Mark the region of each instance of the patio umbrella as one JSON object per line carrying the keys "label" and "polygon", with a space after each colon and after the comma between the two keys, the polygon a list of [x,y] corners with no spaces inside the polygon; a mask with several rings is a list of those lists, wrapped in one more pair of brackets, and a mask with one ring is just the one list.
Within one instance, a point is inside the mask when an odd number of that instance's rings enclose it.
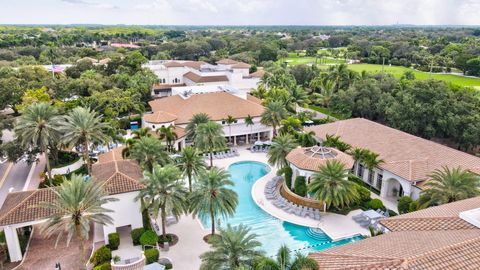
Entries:
{"label": "patio umbrella", "polygon": [[257,141],[253,144],[259,146],[260,146],[264,144],[262,141]]}

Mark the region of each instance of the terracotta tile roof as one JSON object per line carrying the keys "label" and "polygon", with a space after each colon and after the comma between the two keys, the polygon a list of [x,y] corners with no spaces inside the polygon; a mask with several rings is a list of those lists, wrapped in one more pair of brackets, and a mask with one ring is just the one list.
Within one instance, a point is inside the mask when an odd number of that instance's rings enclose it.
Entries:
{"label": "terracotta tile roof", "polygon": [[238,63],[237,61],[230,59],[222,59],[216,62],[218,64],[229,65],[233,65]]}
{"label": "terracotta tile roof", "polygon": [[45,218],[53,214],[53,210],[38,207],[38,204],[42,202],[51,202],[55,200],[56,196],[51,187],[45,189],[41,189],[26,191],[8,193],[5,201],[0,211],[0,226],[9,225],[11,224],[22,223]]}
{"label": "terracotta tile roof", "polygon": [[[179,139],[185,136],[186,134],[185,128],[180,127],[176,126],[175,126],[173,130],[173,132],[177,135],[177,139]],[[149,133],[154,137],[157,138],[159,138],[159,133],[158,135],[156,131],[151,130]]]}
{"label": "terracotta tile roof", "polygon": [[234,69],[247,69],[251,67],[252,66],[248,64],[243,62],[239,62],[237,63],[232,65],[231,68]]}
{"label": "terracotta tile roof", "polygon": [[146,122],[158,124],[159,123],[168,123],[173,121],[177,119],[178,118],[174,115],[167,112],[161,111],[156,111],[156,112],[149,114],[145,114],[144,113],[143,118]]}
{"label": "terracotta tile roof", "polygon": [[228,81],[228,77],[224,75],[220,75],[204,76],[199,75],[193,72],[189,72],[183,75],[183,76],[188,79],[196,83],[218,82],[226,82]]}
{"label": "terracotta tile roof", "polygon": [[459,217],[460,212],[480,208],[480,197],[477,197],[422,210],[381,220],[380,223],[388,228],[391,232],[382,235],[310,254],[319,264],[321,269],[436,269],[440,270],[461,269],[477,269],[480,264],[480,229],[465,221]]}
{"label": "terracotta tile roof", "polygon": [[265,74],[266,72],[263,70],[258,70],[255,72],[250,74],[249,76],[251,77],[262,78]]}
{"label": "terracotta tile roof", "polygon": [[332,135],[340,136],[341,140],[355,147],[365,148],[379,154],[381,159],[385,161],[380,167],[393,173],[409,181],[417,181],[426,180],[429,174],[436,169],[441,169],[442,166],[455,167],[461,167],[476,173],[480,173],[480,158],[416,136],[361,118],[355,118],[306,128],[307,131],[314,131],[319,138],[324,139],[327,134]]}
{"label": "terracotta tile roof", "polygon": [[[311,171],[318,171],[321,166],[325,165],[328,160],[337,160],[341,162],[345,165],[346,169],[349,169],[353,167],[354,161],[350,156],[342,152],[332,148],[313,146],[315,147],[303,148],[297,148],[292,150],[286,157],[287,161],[294,165],[298,168]],[[319,151],[323,149],[323,152],[319,152]]]}
{"label": "terracotta tile roof", "polygon": [[179,95],[176,95],[151,101],[149,103],[153,111],[165,111],[177,116],[176,125],[188,123],[194,114],[199,113],[206,113],[214,120],[218,121],[224,119],[229,115],[230,115],[238,119],[247,117],[249,115],[253,117],[259,116],[264,112],[264,107],[256,103],[225,92],[216,92],[212,93],[194,94],[187,98],[184,98]]}
{"label": "terracotta tile roof", "polygon": [[438,231],[426,231],[394,232],[366,239],[345,245],[310,254],[309,256],[313,258],[319,263],[320,269],[430,269],[436,269],[440,270],[451,269],[477,269],[480,262],[480,230],[474,230]]}
{"label": "terracotta tile roof", "polygon": [[176,61],[170,61],[165,63],[162,65],[168,68],[179,67],[184,67],[184,64],[181,63]]}
{"label": "terracotta tile roof", "polygon": [[260,99],[252,95],[248,94],[247,95],[247,100],[251,101],[257,104],[262,105],[263,101]]}
{"label": "terracotta tile roof", "polygon": [[[110,195],[135,191],[142,189],[143,185],[139,181],[142,177],[141,169],[135,162],[123,159],[121,153],[123,148],[120,147],[99,156],[99,162],[92,166],[92,174],[95,182],[102,182],[106,192]],[[41,189],[8,193],[5,201],[0,210],[0,226],[27,222],[44,219],[54,213],[49,209],[38,207],[38,204],[44,202],[54,202],[56,199],[56,195],[53,191],[54,188]]]}
{"label": "terracotta tile roof", "polygon": [[202,65],[206,64],[206,62],[200,61],[187,61],[183,63],[183,65],[188,67],[196,69],[196,70],[200,70]]}

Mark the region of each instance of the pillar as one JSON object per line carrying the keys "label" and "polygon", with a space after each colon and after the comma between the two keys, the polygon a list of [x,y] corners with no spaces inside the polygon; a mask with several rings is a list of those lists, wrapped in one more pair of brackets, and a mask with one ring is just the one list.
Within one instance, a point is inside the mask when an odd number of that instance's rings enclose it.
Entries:
{"label": "pillar", "polygon": [[257,135],[257,141],[261,140],[260,139],[260,132],[258,132]]}
{"label": "pillar", "polygon": [[22,259],[22,254],[16,228],[9,226],[5,227],[4,226],[4,231],[7,244],[8,248],[9,255],[11,262],[15,262],[23,260]]}
{"label": "pillar", "polygon": [[233,136],[233,145],[236,146],[237,146],[237,144],[236,140],[237,136]]}

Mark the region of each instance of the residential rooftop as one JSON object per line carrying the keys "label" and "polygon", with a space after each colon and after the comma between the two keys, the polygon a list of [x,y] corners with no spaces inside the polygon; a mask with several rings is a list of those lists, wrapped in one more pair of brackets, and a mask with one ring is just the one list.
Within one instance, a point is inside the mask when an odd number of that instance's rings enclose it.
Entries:
{"label": "residential rooftop", "polygon": [[326,164],[330,160],[335,160],[343,163],[345,167],[349,169],[353,167],[354,161],[352,157],[340,151],[333,148],[329,148],[320,146],[312,146],[314,147],[302,148],[296,148],[291,151],[286,157],[287,161],[296,166],[297,168],[312,171],[318,171],[320,167]]}
{"label": "residential rooftop", "polygon": [[180,95],[176,95],[150,101],[149,104],[154,112],[163,111],[176,116],[175,125],[187,124],[195,113],[205,113],[209,115],[212,120],[219,121],[224,119],[229,115],[237,119],[246,117],[249,115],[253,117],[259,117],[263,112],[265,108],[254,99],[250,98],[245,99],[226,92],[214,92],[210,93],[194,94],[188,97],[184,97]]}
{"label": "residential rooftop", "polygon": [[[378,236],[314,253],[308,255],[319,263],[320,269],[332,270],[341,269],[354,269],[358,270],[369,269],[436,269],[440,270],[459,269],[477,269],[480,264],[480,229],[459,217],[465,211],[480,208],[480,197],[468,199],[430,208],[380,221],[382,225],[388,228],[391,232]],[[399,227],[398,221],[404,223]],[[436,226],[442,221],[442,226]]]}
{"label": "residential rooftop", "polygon": [[329,135],[339,136],[341,140],[349,144],[355,148],[364,148],[377,153],[384,162],[379,167],[405,179],[414,182],[427,180],[429,174],[436,170],[446,166],[451,168],[458,167],[469,170],[480,175],[480,158],[434,142],[401,131],[363,118],[352,118],[354,119],[343,120],[317,126],[307,127],[306,131],[314,131],[317,137],[323,140]]}

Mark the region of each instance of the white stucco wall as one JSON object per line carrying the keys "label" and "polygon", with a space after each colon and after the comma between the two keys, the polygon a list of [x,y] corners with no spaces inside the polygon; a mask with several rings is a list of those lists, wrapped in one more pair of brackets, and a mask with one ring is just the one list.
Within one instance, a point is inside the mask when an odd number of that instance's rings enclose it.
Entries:
{"label": "white stucco wall", "polygon": [[175,124],[175,122],[174,121],[165,123],[151,123],[144,120],[142,116],[142,127],[146,127],[152,129],[154,131],[155,131],[161,127],[164,126],[171,126]]}
{"label": "white stucco wall", "polygon": [[271,132],[273,131],[272,127],[268,126],[266,126],[260,123],[260,117],[256,117],[253,119],[254,125],[251,126],[247,126],[244,119],[237,119],[237,123],[235,123],[230,126],[231,128],[231,132],[230,134],[230,129],[228,125],[227,124],[223,124],[221,120],[216,122],[220,124],[222,124],[224,132],[226,137],[227,136],[235,136],[249,134],[253,134],[261,132]]}
{"label": "white stucco wall", "polygon": [[135,201],[135,197],[140,193],[137,191],[135,192],[131,192],[118,194],[109,196],[110,197],[119,199],[118,201],[106,203],[102,206],[106,208],[114,211],[108,214],[113,218],[113,224],[103,226],[104,234],[104,238],[105,243],[108,243],[108,234],[115,232],[117,227],[119,227],[131,225],[132,229],[138,228],[143,226],[141,211],[141,206],[140,201]]}

